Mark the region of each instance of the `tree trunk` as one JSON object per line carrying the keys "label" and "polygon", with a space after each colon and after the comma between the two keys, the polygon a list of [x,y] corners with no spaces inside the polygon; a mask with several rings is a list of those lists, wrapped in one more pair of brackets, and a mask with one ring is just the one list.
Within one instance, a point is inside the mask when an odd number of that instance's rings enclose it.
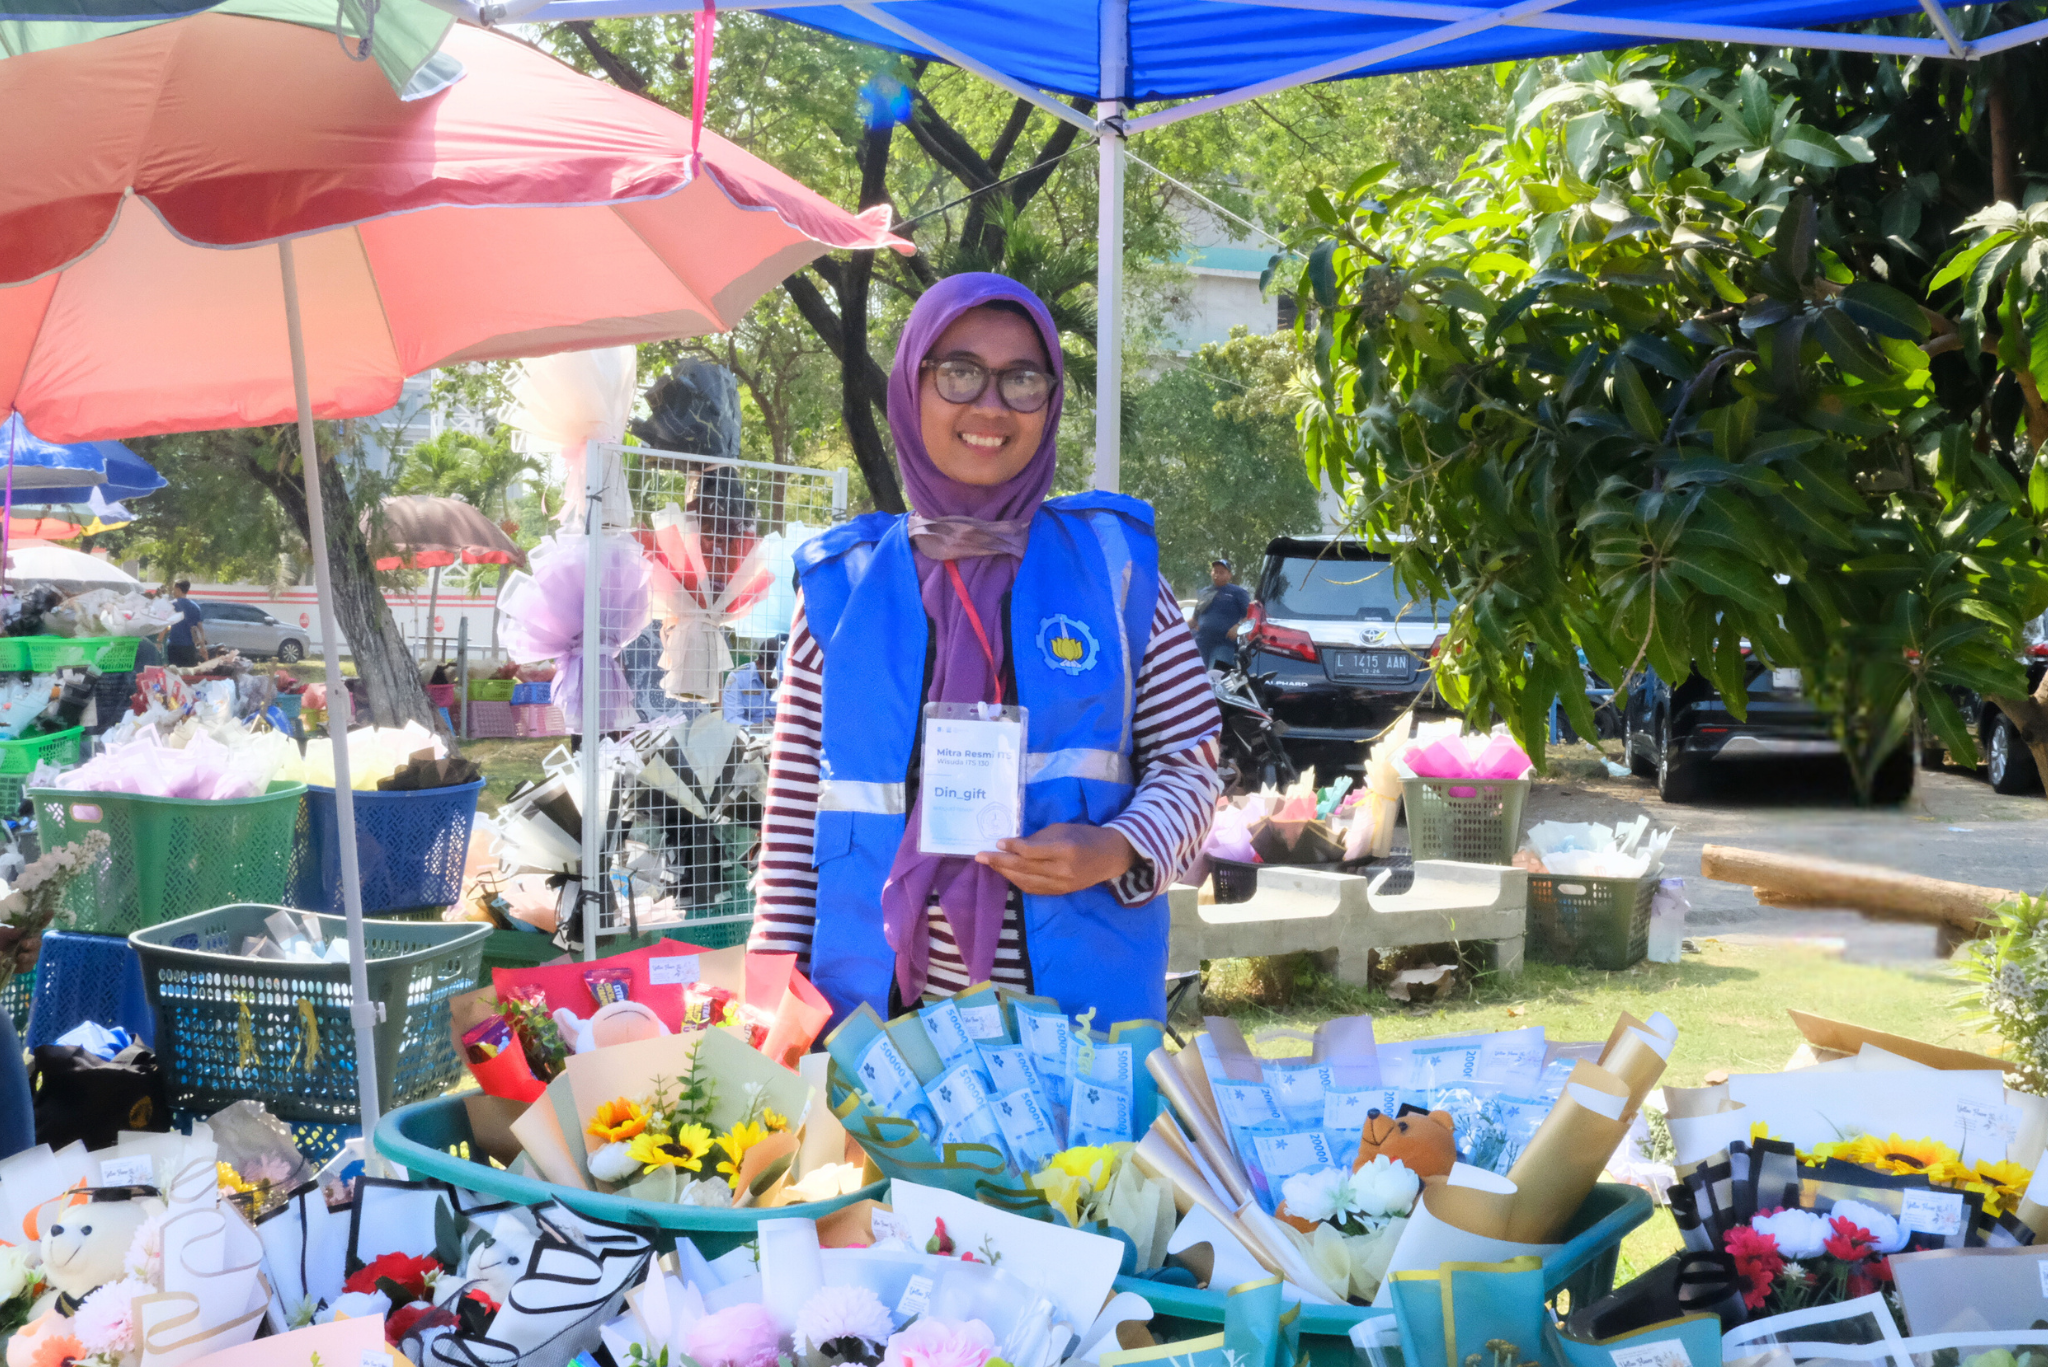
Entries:
{"label": "tree trunk", "polygon": [[[335,614],[349,644],[360,682],[360,713],[375,726],[395,727],[414,720],[431,730],[438,729],[438,719],[425,694],[417,668],[375,578],[374,565],[359,517],[336,461],[330,458],[318,462],[325,505]],[[309,521],[304,485],[294,476],[299,468],[293,440],[293,456],[282,473],[255,460],[247,460],[252,476],[276,498],[301,533],[310,540],[315,533]],[[330,687],[344,687],[341,680],[329,680]]]}
{"label": "tree trunk", "polygon": [[[869,293],[875,257],[874,251],[855,251],[838,274],[839,318],[843,344],[840,350],[842,390],[842,416],[856,458],[878,510],[897,514],[905,510],[889,445],[882,437],[864,373],[872,361],[867,349]],[[886,172],[893,127],[866,129],[857,150],[862,173],[861,210],[887,201]]]}

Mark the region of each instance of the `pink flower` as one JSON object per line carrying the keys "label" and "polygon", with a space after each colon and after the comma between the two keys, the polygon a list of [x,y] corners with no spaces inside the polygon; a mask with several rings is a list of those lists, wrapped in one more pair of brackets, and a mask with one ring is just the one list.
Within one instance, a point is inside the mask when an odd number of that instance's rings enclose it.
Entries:
{"label": "pink flower", "polygon": [[686,1333],[684,1347],[686,1354],[702,1367],[775,1367],[779,1354],[779,1329],[771,1313],[759,1303],[742,1303],[700,1318]]}
{"label": "pink flower", "polygon": [[72,1331],[87,1354],[123,1355],[137,1348],[132,1304],[135,1298],[155,1294],[155,1287],[136,1279],[129,1278],[104,1285],[87,1295],[72,1319]]}
{"label": "pink flower", "polygon": [[825,1286],[812,1295],[797,1314],[794,1336],[799,1352],[816,1351],[839,1340],[853,1338],[879,1347],[888,1341],[893,1329],[892,1317],[874,1292],[865,1285]]}
{"label": "pink flower", "polygon": [[51,1311],[18,1331],[6,1342],[6,1367],[63,1367],[68,1361],[84,1355],[84,1350],[78,1339],[69,1332],[71,1322]]}
{"label": "pink flower", "polygon": [[887,1341],[882,1367],[983,1367],[994,1354],[997,1345],[992,1330],[981,1320],[950,1322],[926,1318],[919,1320]]}

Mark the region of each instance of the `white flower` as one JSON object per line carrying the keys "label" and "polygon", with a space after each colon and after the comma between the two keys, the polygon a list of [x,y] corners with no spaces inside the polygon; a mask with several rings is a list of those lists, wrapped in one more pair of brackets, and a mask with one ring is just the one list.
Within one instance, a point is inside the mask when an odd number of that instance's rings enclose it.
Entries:
{"label": "white flower", "polygon": [[1904,1248],[1910,1236],[1892,1215],[1874,1206],[1855,1200],[1836,1201],[1828,1213],[1827,1219],[1844,1218],[1870,1233],[1878,1252],[1885,1254],[1897,1252]]}
{"label": "white flower", "polygon": [[31,1282],[31,1270],[25,1249],[11,1246],[0,1246],[0,1304],[4,1304],[22,1293]]}
{"label": "white flower", "polygon": [[1405,1215],[1411,1211],[1421,1188],[1421,1178],[1399,1160],[1380,1154],[1350,1174],[1348,1185],[1357,1210],[1367,1216],[1376,1218]]}
{"label": "white flower", "polygon": [[797,1313],[794,1329],[794,1339],[799,1352],[816,1352],[825,1344],[844,1338],[855,1338],[877,1345],[886,1344],[894,1331],[893,1319],[871,1288],[859,1285],[825,1286],[815,1292]]}
{"label": "white flower", "polygon": [[1754,1217],[1750,1223],[1752,1228],[1773,1238],[1781,1255],[1788,1260],[1817,1257],[1823,1252],[1823,1243],[1830,1234],[1827,1221],[1813,1212],[1796,1207],[1781,1210],[1772,1215]]}
{"label": "white flower", "polygon": [[592,1176],[607,1183],[621,1183],[638,1174],[642,1163],[630,1156],[627,1142],[615,1141],[606,1144],[589,1156],[588,1167]]}
{"label": "white flower", "polygon": [[732,1193],[729,1184],[722,1178],[696,1180],[677,1197],[678,1204],[708,1208],[729,1208],[732,1204]]}
{"label": "white flower", "polygon": [[1356,1211],[1358,1207],[1349,1184],[1350,1174],[1338,1166],[1298,1172],[1286,1178],[1282,1185],[1282,1196],[1290,1215],[1316,1223],[1331,1221]]}
{"label": "white flower", "polygon": [[136,1298],[154,1294],[155,1288],[139,1280],[130,1278],[101,1286],[86,1297],[71,1321],[72,1331],[88,1354],[121,1355],[136,1348],[133,1302]]}
{"label": "white flower", "polygon": [[163,1273],[163,1230],[166,1214],[159,1212],[148,1217],[138,1226],[125,1256],[124,1267],[127,1276],[149,1283],[153,1286],[161,1285]]}

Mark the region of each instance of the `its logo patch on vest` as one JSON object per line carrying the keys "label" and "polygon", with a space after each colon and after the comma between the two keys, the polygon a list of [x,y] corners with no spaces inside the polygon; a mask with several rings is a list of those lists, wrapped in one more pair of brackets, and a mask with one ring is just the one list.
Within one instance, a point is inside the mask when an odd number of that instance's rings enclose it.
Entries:
{"label": "its logo patch on vest", "polygon": [[1085,623],[1061,613],[1042,620],[1036,639],[1046,667],[1075,676],[1096,666],[1099,651],[1095,635]]}

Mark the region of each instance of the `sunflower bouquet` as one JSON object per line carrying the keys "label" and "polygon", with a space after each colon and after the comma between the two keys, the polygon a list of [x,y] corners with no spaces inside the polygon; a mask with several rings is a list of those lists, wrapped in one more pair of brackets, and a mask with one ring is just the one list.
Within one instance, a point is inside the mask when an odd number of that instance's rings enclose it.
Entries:
{"label": "sunflower bouquet", "polygon": [[773,1136],[790,1135],[790,1118],[769,1103],[765,1086],[755,1081],[742,1086],[743,1108],[738,1118],[720,1132],[713,1112],[718,1092],[714,1081],[698,1077],[697,1057],[693,1056],[690,1073],[677,1081],[657,1078],[651,1091],[638,1099],[619,1097],[599,1104],[585,1131],[604,1143],[587,1160],[591,1175],[637,1198],[717,1208],[745,1205],[755,1196],[762,1165],[748,1165],[747,1157]]}

